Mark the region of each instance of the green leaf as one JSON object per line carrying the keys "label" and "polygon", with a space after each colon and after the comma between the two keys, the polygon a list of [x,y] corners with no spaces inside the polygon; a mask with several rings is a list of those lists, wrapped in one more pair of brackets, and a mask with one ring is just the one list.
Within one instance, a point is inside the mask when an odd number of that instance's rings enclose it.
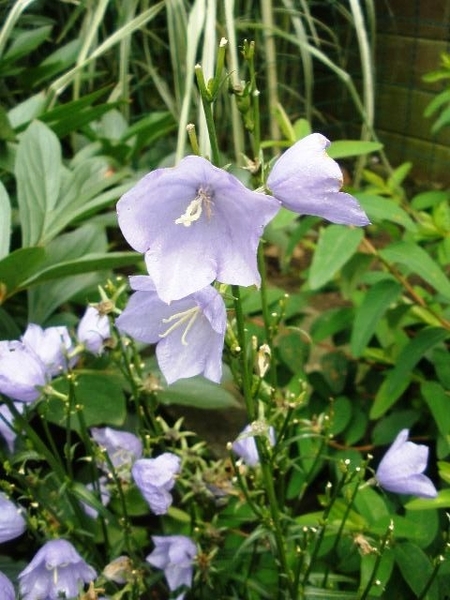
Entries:
{"label": "green leaf", "polygon": [[352,354],[356,357],[361,356],[375,331],[380,319],[389,307],[398,297],[401,294],[402,286],[392,279],[386,279],[379,282],[369,289],[361,304],[356,310],[350,344]]}
{"label": "green leaf", "polygon": [[396,401],[406,389],[410,383],[413,370],[417,364],[426,353],[431,348],[448,337],[449,333],[443,329],[435,327],[428,327],[421,330],[403,349],[397,358],[395,368],[389,371],[376,396],[370,412],[370,419],[376,419],[382,416]]}
{"label": "green leaf", "polygon": [[99,271],[113,269],[133,265],[142,260],[142,255],[134,252],[125,251],[121,252],[114,252],[94,254],[89,254],[77,259],[62,262],[48,267],[38,272],[21,284],[24,289],[53,279],[57,279],[95,271]]}
{"label": "green leaf", "polygon": [[421,386],[421,392],[432,414],[438,429],[442,435],[447,438],[450,436],[450,413],[449,409],[450,401],[450,393],[446,392],[442,386],[435,381],[431,381],[427,382],[423,382]]}
{"label": "green leaf", "polygon": [[411,206],[416,210],[425,210],[437,205],[450,199],[450,194],[448,191],[438,190],[432,190],[420,193],[413,197],[411,201]]}
{"label": "green leaf", "polygon": [[[393,548],[396,563],[404,579],[407,583],[416,597],[418,597],[424,589],[426,584],[432,573],[433,568],[429,559],[425,553],[420,548],[414,544],[406,541],[406,542],[397,543]],[[427,600],[439,600],[439,593],[437,583],[435,580],[426,595]]]}
{"label": "green leaf", "polygon": [[309,273],[308,282],[311,289],[317,289],[321,287],[331,279],[345,263],[349,260],[356,250],[364,235],[363,231],[359,228],[352,229],[348,227],[340,225],[332,225],[325,228],[321,229],[317,246],[312,262]]}
{"label": "green leaf", "polygon": [[51,25],[47,25],[32,29],[28,29],[18,34],[4,55],[2,61],[9,62],[17,61],[20,57],[27,56],[47,39],[48,39],[52,29]]}
{"label": "green leaf", "polygon": [[163,404],[173,404],[189,406],[204,409],[222,409],[239,406],[235,396],[231,392],[221,385],[216,384],[200,376],[184,379],[169,386],[162,390],[157,392],[158,400]]}
{"label": "green leaf", "polygon": [[22,232],[22,246],[27,247],[41,243],[45,237],[46,223],[50,212],[55,208],[58,198],[61,182],[62,169],[61,156],[61,149],[58,138],[47,126],[38,121],[34,121],[27,129],[21,138],[18,146],[16,160],[17,196]]}
{"label": "green leaf", "polygon": [[[113,372],[94,371],[90,372],[78,372],[76,379],[75,396],[75,404],[80,406],[86,426],[105,425],[121,426],[124,422],[126,417],[126,403],[124,394],[122,390],[122,380]],[[47,403],[43,404],[42,409],[47,420],[65,428],[67,422],[66,411],[66,405],[59,399],[50,399]],[[54,388],[63,393],[68,393],[68,385],[65,379],[53,381]],[[70,429],[80,431],[80,423],[75,410],[70,421]]]}
{"label": "green leaf", "polygon": [[45,110],[46,102],[46,96],[44,92],[39,92],[39,93],[26,99],[26,100],[13,107],[8,113],[8,117],[12,127],[16,130],[21,128],[28,124],[31,120],[36,118]]}
{"label": "green leaf", "polygon": [[1,259],[8,255],[9,251],[11,231],[11,208],[8,194],[0,180],[0,259]]}
{"label": "green leaf", "polygon": [[450,509],[450,489],[446,488],[438,492],[438,497],[429,499],[420,498],[416,498],[408,502],[405,506],[407,509],[412,511],[417,510],[433,510],[447,508],[445,509]]}
{"label": "green leaf", "polygon": [[348,157],[359,156],[380,151],[384,145],[378,142],[355,140],[339,140],[331,143],[327,150],[327,154],[334,159],[339,159]]}
{"label": "green leaf", "polygon": [[5,292],[7,297],[13,294],[25,279],[35,273],[39,265],[42,264],[46,256],[45,249],[40,247],[34,247],[32,248],[25,248],[19,249],[11,253],[0,261],[0,281],[6,288]]}
{"label": "green leaf", "polygon": [[3,106],[0,105],[0,140],[7,141],[15,141],[16,136],[14,130],[11,126],[8,115]]}
{"label": "green leaf", "polygon": [[397,263],[404,266],[413,273],[420,276],[426,283],[434,287],[440,293],[450,300],[450,283],[448,277],[426,251],[419,246],[411,242],[397,242],[380,251],[380,255],[389,262]]}
{"label": "green leaf", "polygon": [[382,596],[389,581],[394,565],[394,556],[390,548],[386,548],[380,558],[377,553],[362,553],[361,560],[361,577],[359,590],[362,595],[370,581],[374,570],[376,567],[376,577],[370,588],[368,598],[376,598]]}
{"label": "green leaf", "polygon": [[417,225],[405,211],[395,202],[392,199],[377,195],[363,192],[358,192],[354,194],[367,214],[372,223],[380,223],[384,221],[388,221],[402,226],[408,231],[415,232],[417,229]]}
{"label": "green leaf", "polygon": [[342,331],[350,328],[353,322],[354,316],[354,312],[353,308],[347,307],[336,307],[321,313],[313,322],[310,329],[310,334],[316,344],[317,343]]}

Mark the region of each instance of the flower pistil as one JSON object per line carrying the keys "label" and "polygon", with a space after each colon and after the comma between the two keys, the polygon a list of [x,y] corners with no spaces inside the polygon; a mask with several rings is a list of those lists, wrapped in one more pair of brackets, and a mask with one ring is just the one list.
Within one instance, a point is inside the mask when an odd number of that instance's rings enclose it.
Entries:
{"label": "flower pistil", "polygon": [[186,227],[190,227],[192,223],[198,220],[201,216],[204,208],[208,221],[211,217],[212,213],[211,206],[213,203],[210,192],[200,187],[195,198],[189,204],[184,214],[182,216],[175,220],[175,224],[181,224]]}

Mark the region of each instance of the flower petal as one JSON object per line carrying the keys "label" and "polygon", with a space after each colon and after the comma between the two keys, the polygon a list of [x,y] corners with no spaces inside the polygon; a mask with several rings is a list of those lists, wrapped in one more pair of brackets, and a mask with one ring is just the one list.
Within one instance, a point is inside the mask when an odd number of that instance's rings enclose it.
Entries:
{"label": "flower petal", "polygon": [[304,138],[285,151],[275,163],[268,178],[267,183],[276,198],[288,209],[298,213],[322,217],[334,223],[363,226],[370,223],[369,219],[356,200],[351,195],[339,191],[342,185],[342,173],[337,163],[327,155],[325,151],[330,142],[321,134],[315,133]]}

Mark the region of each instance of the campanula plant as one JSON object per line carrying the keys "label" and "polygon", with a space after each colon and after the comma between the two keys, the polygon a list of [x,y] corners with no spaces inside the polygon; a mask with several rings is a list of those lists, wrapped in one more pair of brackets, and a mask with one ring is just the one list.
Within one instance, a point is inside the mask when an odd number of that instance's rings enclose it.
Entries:
{"label": "campanula plant", "polygon": [[[409,282],[409,275],[424,258],[412,241],[425,240],[423,207],[442,215],[444,199],[421,198],[406,211],[404,199],[385,197],[399,190],[400,174],[376,190],[353,187],[349,159],[345,190],[339,156],[348,158],[381,149],[377,141],[332,143],[302,120],[292,124],[280,103],[268,103],[255,42],[210,42],[215,30],[214,3],[123,3],[120,28],[90,55],[93,41],[107,30],[115,9],[109,2],[93,3],[82,28],[97,34],[67,48],[49,70],[67,60],[75,66],[51,84],[52,95],[5,116],[15,126],[0,160],[9,193],[0,186],[0,447],[0,589],[7,600],[96,600],[193,599],[300,600],[311,598],[438,598],[448,581],[448,534],[439,507],[450,505],[446,487],[448,443],[447,315],[438,302],[430,302],[430,286],[438,286],[442,305],[448,292],[444,275],[429,264],[430,285],[419,287],[424,268]],[[178,60],[187,60],[168,114],[134,113],[146,87],[126,76],[127,57],[139,44],[128,45],[130,31],[141,34],[148,68],[162,96],[170,98],[167,82],[155,69],[160,31],[141,29],[157,15],[166,15],[173,49],[175,23],[185,23]],[[94,65],[119,43],[120,82],[104,104],[96,105],[103,91],[84,88],[85,64]],[[33,43],[28,19],[9,50]],[[177,120],[186,125],[191,102],[196,121],[172,137]],[[59,96],[69,84],[74,98],[65,109]],[[0,29],[0,61],[10,33]],[[200,40],[205,49],[202,64],[194,64]],[[446,240],[439,238],[439,255],[445,263]],[[283,132],[267,131],[264,115]],[[233,36],[228,13],[221,30]],[[389,235],[397,236],[400,248],[390,247]],[[6,23],[13,28],[22,7]],[[223,409],[211,416],[199,408]],[[330,294],[331,310],[321,304]],[[77,19],[67,21],[67,36]],[[439,479],[433,462],[439,457]],[[407,260],[404,272],[396,261]]]}

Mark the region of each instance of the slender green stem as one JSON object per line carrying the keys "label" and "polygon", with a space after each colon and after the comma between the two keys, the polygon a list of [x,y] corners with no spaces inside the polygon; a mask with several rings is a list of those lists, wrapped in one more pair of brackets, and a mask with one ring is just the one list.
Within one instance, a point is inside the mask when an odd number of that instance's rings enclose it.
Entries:
{"label": "slender green stem", "polygon": [[[269,310],[267,291],[267,273],[263,246],[263,242],[259,243],[257,258],[258,262],[258,267],[261,277],[260,293],[265,334],[267,343],[272,351],[273,347],[273,328],[271,324],[271,316]],[[270,362],[270,368],[269,372],[270,376],[270,383],[274,392],[277,388],[277,376],[276,363],[272,355]]]}
{"label": "slender green stem", "polygon": [[279,504],[275,490],[273,474],[270,465],[270,460],[267,454],[267,450],[264,440],[256,436],[255,440],[257,445],[265,491],[268,500],[271,519],[271,526],[274,536],[277,549],[277,556],[279,563],[279,581],[280,579],[279,591],[283,590],[287,590],[291,599],[296,600],[297,596],[293,581],[293,575],[289,566],[286,548],[285,538],[280,516],[281,515]]}
{"label": "slender green stem", "polygon": [[436,577],[441,566],[446,559],[442,556],[437,558],[433,570],[428,580],[419,596],[418,595],[417,600],[424,600]]}
{"label": "slender green stem", "polygon": [[242,385],[247,414],[249,422],[255,420],[256,416],[256,408],[253,400],[251,378],[251,373],[247,357],[247,335],[241,301],[240,290],[239,286],[233,285],[232,289],[235,311],[237,331],[237,336],[240,347],[240,351],[239,355],[241,363],[242,377]]}
{"label": "slender green stem", "polygon": [[364,600],[367,598],[374,581],[379,568],[384,550],[386,546],[394,528],[392,521],[381,541],[380,546],[372,572],[370,577],[367,583],[365,588],[362,593],[359,597],[359,600]]}
{"label": "slender green stem", "polygon": [[200,65],[196,65],[195,72],[199,89],[205,116],[206,123],[211,146],[212,162],[215,166],[220,166],[220,156],[218,140],[213,114],[212,105],[212,97],[206,86],[202,69]]}

